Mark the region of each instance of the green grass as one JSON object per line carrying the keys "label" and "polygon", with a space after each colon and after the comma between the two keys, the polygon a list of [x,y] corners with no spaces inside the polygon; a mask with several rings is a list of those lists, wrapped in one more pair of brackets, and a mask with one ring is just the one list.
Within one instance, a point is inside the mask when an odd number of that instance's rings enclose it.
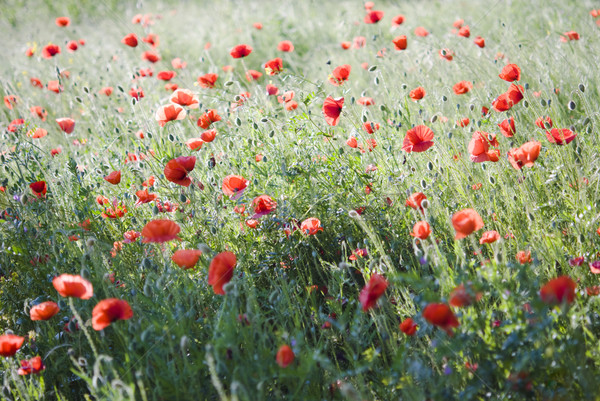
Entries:
{"label": "green grass", "polygon": [[[517,1],[467,1],[376,2],[374,9],[386,12],[379,24],[365,24],[362,2],[143,2],[143,7],[119,2],[25,2],[10,0],[3,4],[4,60],[0,68],[0,94],[19,97],[13,111],[0,104],[0,261],[0,335],[9,331],[28,338],[15,356],[0,360],[3,399],[188,400],[288,400],[490,399],[596,400],[600,355],[600,300],[585,291],[599,282],[587,265],[598,257],[600,216],[597,64],[600,28],[593,22],[591,1],[539,2]],[[155,74],[170,69],[175,56],[188,63],[171,82],[199,94],[200,109],[188,110],[191,118],[158,127],[154,114],[159,106],[168,104],[170,94]],[[483,298],[469,307],[452,308],[460,323],[451,337],[421,315],[428,303],[447,302],[454,287],[471,282]],[[167,218],[179,223],[181,240],[160,244],[126,243],[112,257],[111,252],[126,231],[140,231],[149,220]],[[480,113],[510,85],[497,76],[506,62],[520,65],[525,98],[507,112]],[[106,297],[124,299],[133,307],[133,318],[115,322],[101,332],[92,329],[92,308]],[[212,257],[226,249],[236,254],[237,264],[224,296],[215,294],[207,279]],[[574,303],[550,306],[540,300],[539,289],[550,280],[566,274],[578,283]],[[500,161],[473,164],[467,147],[475,130],[498,134]],[[95,296],[87,300],[61,298],[51,280],[62,273],[79,274],[93,283]],[[167,182],[162,171],[169,159],[196,155],[190,188]],[[195,122],[205,109],[216,109],[223,119],[215,124],[217,139],[192,152],[184,143],[204,132]],[[401,147],[408,128],[422,123],[435,131],[434,147],[422,153],[406,153]],[[457,241],[450,217],[464,208],[474,208],[483,219],[485,228]],[[358,295],[374,273],[382,274],[390,282],[377,307],[363,312]],[[531,140],[541,141],[542,149],[532,168],[512,169],[506,152]],[[155,202],[135,207],[135,193],[152,174],[157,180],[151,192],[180,206],[175,213],[160,212]],[[540,116],[550,116],[556,128],[571,128],[578,137],[566,146],[553,145],[533,122]],[[257,229],[246,227],[254,198],[265,193],[278,202],[274,213],[261,217]],[[345,97],[342,118],[335,128],[326,124],[321,109],[326,96]],[[234,202],[222,194],[222,179],[234,173],[250,181],[242,197]],[[204,253],[195,269],[182,270],[170,260],[176,249],[200,249]],[[43,301],[57,301],[62,310],[49,321],[30,321],[29,308]],[[289,112],[264,90],[267,83],[295,92],[298,108]],[[125,205],[127,213],[119,219],[105,219],[95,197],[101,195]],[[313,236],[283,230],[312,216],[319,219],[324,230]],[[41,355],[47,369],[36,375],[18,376],[19,361]],[[159,36],[160,61],[154,65],[140,58],[150,46],[140,40],[151,32]],[[408,195],[423,191],[430,203],[424,214],[404,206]],[[341,63],[353,66],[349,80],[337,88],[327,78]],[[296,360],[284,369],[276,363],[276,352],[283,343],[292,346]],[[363,153],[345,144],[350,136],[378,141],[375,150]],[[432,236],[419,242],[409,235],[418,220],[430,223]],[[45,83],[59,79],[65,90],[58,94],[29,85],[33,76]],[[264,73],[264,62],[281,56],[285,71],[273,77]],[[497,123],[514,116],[517,133],[511,139],[501,135]],[[243,60],[232,59],[228,50],[243,42],[255,49]],[[219,73],[216,89],[195,86],[198,75]],[[53,120],[69,116],[77,122],[73,134],[63,134]],[[28,185],[44,179],[49,187],[45,200],[35,198]],[[397,325],[410,316],[419,326],[415,336],[406,336]],[[42,47],[51,42],[59,45],[62,53],[48,60],[40,57]],[[496,229],[502,238],[494,244],[478,244],[482,232]],[[470,39],[451,32],[458,17],[471,27]],[[137,13],[154,15],[154,24],[145,28],[130,21]],[[364,35],[365,48],[342,50],[340,43]],[[455,96],[451,86],[464,79],[474,84],[469,93]],[[113,186],[102,178],[115,169],[122,172],[121,184]],[[408,49],[396,52],[391,39],[407,34]],[[119,41],[133,31],[141,42],[135,49]],[[25,127],[12,134],[5,129],[16,118],[25,118]],[[30,139],[25,133],[40,126],[49,132],[43,139]],[[521,250],[531,250],[532,262],[521,265],[514,256]],[[31,106],[41,106],[49,113],[45,122],[30,114]],[[362,129],[363,121],[377,122],[382,127],[371,136]],[[232,110],[231,105],[242,92],[252,93],[242,107]],[[421,85],[427,96],[414,103],[408,93]],[[65,42],[82,38],[87,42],[72,54]],[[132,80],[137,71],[152,66],[155,76]],[[561,33],[575,30],[581,40],[562,43]],[[245,80],[246,68],[263,72],[256,83]],[[280,40],[292,40],[294,53],[277,51]],[[142,87],[146,96],[134,103],[128,90]],[[375,106],[363,107],[355,102],[364,95],[374,98]],[[70,27],[56,27],[55,17],[71,16]],[[451,63],[438,54],[443,47],[455,52]],[[124,162],[129,154],[148,155],[142,162]],[[348,259],[359,247],[368,250],[366,258]],[[430,30],[427,38],[413,35],[417,25]],[[390,28],[396,14],[406,15],[404,24]],[[571,267],[568,260],[584,255],[585,264]],[[97,92],[104,86],[115,87],[110,98]],[[485,38],[485,49],[472,43],[477,34]],[[454,121],[468,116],[469,126],[457,127]],[[29,46],[37,47],[33,58],[24,56]],[[232,209],[245,204],[245,217]],[[77,224],[90,219],[89,232]]]}

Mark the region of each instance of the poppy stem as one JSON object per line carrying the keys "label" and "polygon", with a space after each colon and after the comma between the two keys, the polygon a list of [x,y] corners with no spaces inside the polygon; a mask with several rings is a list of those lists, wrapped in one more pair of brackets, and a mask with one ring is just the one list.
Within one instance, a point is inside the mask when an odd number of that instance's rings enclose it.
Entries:
{"label": "poppy stem", "polygon": [[71,310],[88,341],[92,350],[95,359],[99,358],[98,357],[98,353],[94,343],[89,333],[84,324],[84,322],[74,306],[73,298],[69,296],[69,305]]}

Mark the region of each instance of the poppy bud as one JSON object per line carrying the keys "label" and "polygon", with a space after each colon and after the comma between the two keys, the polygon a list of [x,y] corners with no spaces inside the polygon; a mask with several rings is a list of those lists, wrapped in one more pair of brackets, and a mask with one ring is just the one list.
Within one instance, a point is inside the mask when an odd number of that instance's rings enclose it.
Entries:
{"label": "poppy bud", "polygon": [[575,102],[571,100],[568,104],[568,108],[571,110],[573,110],[577,107],[576,106]]}
{"label": "poppy bud", "polygon": [[580,83],[578,87],[581,92],[583,93],[585,92],[585,88],[584,84]]}

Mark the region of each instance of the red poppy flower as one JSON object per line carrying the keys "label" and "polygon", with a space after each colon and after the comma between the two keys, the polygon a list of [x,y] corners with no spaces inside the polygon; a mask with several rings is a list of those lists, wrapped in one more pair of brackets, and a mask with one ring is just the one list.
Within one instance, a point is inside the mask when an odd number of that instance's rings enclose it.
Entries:
{"label": "red poppy flower", "polygon": [[73,40],[67,43],[67,50],[70,52],[75,52],[78,48],[78,42]]}
{"label": "red poppy flower", "polygon": [[509,98],[512,102],[514,106],[515,105],[519,103],[523,98],[524,89],[522,85],[517,85],[513,83],[514,84],[511,84],[507,92]]}
{"label": "red poppy flower", "polygon": [[131,88],[129,92],[130,96],[138,100],[144,97],[145,97],[144,92],[142,88]]}
{"label": "red poppy flower", "polygon": [[521,76],[521,71],[519,67],[515,64],[506,64],[508,65],[504,66],[499,76],[502,79],[509,82],[518,81],[520,80]]}
{"label": "red poppy flower", "polygon": [[282,71],[283,69],[283,63],[281,58],[278,57],[273,59],[266,62],[265,65],[265,70],[268,75],[275,75]]}
{"label": "red poppy flower", "polygon": [[367,133],[372,134],[376,131],[380,129],[380,127],[379,123],[373,122],[368,121],[363,124],[363,128]]}
{"label": "red poppy flower", "polygon": [[230,175],[223,178],[222,189],[223,193],[227,196],[234,200],[235,200],[242,196],[248,184],[247,180],[241,176],[237,175]]}
{"label": "red poppy flower", "polygon": [[47,190],[47,185],[45,181],[39,181],[29,184],[29,186],[33,194],[38,198],[43,198],[46,196]]}
{"label": "red poppy flower", "polygon": [[469,38],[470,36],[470,30],[469,26],[462,26],[458,31],[458,36],[463,36],[461,37]]}
{"label": "red poppy flower", "polygon": [[452,61],[454,53],[449,49],[441,49],[439,52],[440,57],[445,59],[448,61]]}
{"label": "red poppy flower", "polygon": [[426,94],[425,89],[422,87],[418,87],[414,89],[409,93],[410,98],[415,102],[423,98]]}
{"label": "red poppy flower", "polygon": [[144,52],[141,57],[144,60],[146,60],[152,63],[156,63],[157,62],[161,59],[158,53],[149,50]]}
{"label": "red poppy flower", "polygon": [[279,91],[279,90],[276,86],[271,84],[267,84],[266,87],[267,95],[270,96],[274,96],[278,95]]}
{"label": "red poppy flower", "polygon": [[351,70],[351,65],[345,64],[335,68],[332,73],[329,77],[329,82],[335,86],[339,86],[349,79],[349,77]]}
{"label": "red poppy flower", "polygon": [[308,218],[301,223],[300,228],[301,232],[302,232],[308,235],[314,235],[318,233],[319,231],[323,231],[320,220],[316,218]]}
{"label": "red poppy flower", "polygon": [[106,180],[106,181],[114,185],[118,185],[120,183],[121,179],[121,171],[117,170],[112,172],[103,178]]}
{"label": "red poppy flower", "polygon": [[127,35],[121,40],[121,43],[131,47],[136,47],[138,44],[138,40],[137,36],[133,33],[131,33]]}
{"label": "red poppy flower", "polygon": [[21,366],[17,372],[19,375],[23,375],[36,374],[40,372],[45,369],[45,365],[43,364],[41,356],[36,356],[28,360],[20,360]]}
{"label": "red poppy flower", "polygon": [[202,141],[207,143],[211,142],[215,139],[217,132],[215,129],[211,129],[213,130],[208,130],[203,132],[201,135],[201,139]]}
{"label": "red poppy flower", "polygon": [[284,52],[293,52],[294,50],[294,46],[292,42],[288,40],[284,40],[280,42],[277,47],[278,50]]}
{"label": "red poppy flower", "polygon": [[357,148],[358,146],[358,142],[356,138],[357,137],[350,137],[346,142],[347,145],[352,148]]}
{"label": "red poppy flower", "polygon": [[404,22],[405,18],[403,15],[398,15],[392,18],[392,25],[394,26],[398,26],[402,24]]}
{"label": "red poppy flower", "polygon": [[14,356],[21,347],[25,339],[26,338],[11,334],[4,334],[0,336],[0,356],[5,357],[9,357]]}
{"label": "red poppy flower", "polygon": [[418,26],[420,27],[415,28],[414,32],[416,36],[425,37],[429,35],[429,33],[424,27]]}
{"label": "red poppy flower", "polygon": [[110,96],[113,92],[114,89],[111,87],[104,87],[98,92],[105,95],[106,96]]}
{"label": "red poppy flower", "polygon": [[99,331],[104,329],[117,320],[127,320],[133,317],[133,312],[127,301],[114,298],[109,298],[101,301],[92,309],[92,326],[94,330]]}
{"label": "red poppy flower", "polygon": [[17,104],[18,100],[18,98],[14,95],[8,95],[4,97],[4,103],[7,108],[11,110],[13,109],[13,106]]}
{"label": "red poppy flower", "polygon": [[66,133],[67,134],[71,134],[74,130],[75,125],[75,121],[73,119],[69,118],[58,118],[60,119],[56,119],[56,123],[58,124],[62,131]]}
{"label": "red poppy flower", "polygon": [[93,288],[92,283],[78,275],[62,274],[53,279],[52,284],[59,294],[63,297],[73,297],[85,300],[90,299],[93,295]]}
{"label": "red poppy flower", "polygon": [[535,125],[542,129],[548,129],[552,128],[553,124],[552,119],[548,116],[544,116],[546,117],[538,117],[535,121]]}
{"label": "red poppy flower", "polygon": [[349,42],[345,41],[347,42],[342,42],[341,45],[342,49],[346,50],[350,48],[352,44],[352,42]]}
{"label": "red poppy flower", "polygon": [[224,295],[225,293],[222,287],[231,280],[233,276],[233,271],[237,263],[237,259],[235,254],[231,252],[225,251],[215,256],[211,262],[209,267],[208,284],[212,286],[215,294]]}
{"label": "red poppy flower", "polygon": [[70,18],[68,17],[59,17],[55,19],[55,21],[56,25],[60,27],[66,27],[70,25]]}
{"label": "red poppy flower", "polygon": [[322,111],[325,117],[327,124],[331,126],[335,126],[338,124],[340,116],[344,102],[344,98],[342,97],[334,99],[333,97],[329,96],[325,99],[323,106]]}
{"label": "red poppy flower", "polygon": [[30,310],[30,317],[32,321],[41,320],[48,320],[57,314],[60,310],[59,306],[55,302],[47,301],[34,306]]}
{"label": "red poppy flower", "polygon": [[33,77],[29,79],[32,86],[40,88],[43,88],[44,86],[39,78]]}
{"label": "red poppy flower", "polygon": [[532,262],[531,253],[530,251],[518,251],[516,255],[516,259],[521,265],[525,264],[530,263]]}
{"label": "red poppy flower", "polygon": [[198,126],[204,129],[208,129],[213,122],[221,121],[221,117],[217,114],[217,111],[213,109],[210,109],[202,115],[199,119],[197,123]]}
{"label": "red poppy flower", "polygon": [[546,132],[546,136],[549,142],[559,145],[563,145],[568,144],[576,138],[577,134],[573,133],[570,129],[560,129],[554,128],[551,130]]}
{"label": "red poppy flower", "polygon": [[576,283],[568,276],[561,276],[552,280],[551,280],[540,289],[540,296],[543,302],[549,304],[559,304],[563,302],[570,304],[574,302],[575,296]]}
{"label": "red poppy flower", "polygon": [[375,104],[374,100],[370,97],[360,97],[357,101],[358,104],[365,106],[371,106]]}
{"label": "red poppy flower", "polygon": [[401,322],[399,326],[400,330],[404,333],[409,336],[411,336],[415,335],[417,330],[418,326],[414,321],[412,318],[407,318]]}
{"label": "red poppy flower", "polygon": [[253,201],[254,210],[255,214],[251,217],[255,219],[271,213],[276,209],[277,205],[276,201],[273,200],[270,196],[266,195],[257,196]]}
{"label": "red poppy flower", "polygon": [[171,160],[165,165],[164,171],[165,177],[168,181],[187,187],[191,184],[191,180],[187,175],[194,169],[196,161],[196,156],[191,156],[187,157],[185,156],[181,156]]}
{"label": "red poppy flower", "polygon": [[364,19],[364,23],[369,24],[373,24],[378,22],[382,19],[384,15],[384,11],[382,11],[373,10],[368,12]]}
{"label": "red poppy flower", "polygon": [[467,81],[461,81],[459,82],[453,86],[453,90],[455,94],[459,95],[467,93],[472,89],[473,85],[471,82]]}
{"label": "red poppy flower", "polygon": [[180,239],[177,235],[181,230],[178,224],[170,220],[162,219],[149,221],[143,228],[141,233],[144,238],[143,238],[142,242],[147,243],[164,243],[176,239]]}
{"label": "red poppy flower", "polygon": [[56,55],[61,53],[61,48],[57,45],[51,44],[47,44],[42,50],[42,57],[49,59]]}
{"label": "red poppy flower", "polygon": [[479,241],[480,245],[485,243],[490,244],[496,242],[499,238],[500,240],[500,235],[497,231],[493,230],[491,231],[487,231],[482,234],[482,236]]}
{"label": "red poppy flower", "polygon": [[480,163],[488,161],[497,162],[500,154],[498,149],[490,149],[491,146],[497,148],[499,145],[495,135],[479,131],[475,131],[472,136],[472,138],[468,146],[468,150],[470,154],[470,158],[472,162]]}
{"label": "red poppy flower", "polygon": [[263,75],[261,72],[254,70],[251,69],[246,71],[246,79],[251,82],[252,81],[258,80]]}
{"label": "red poppy flower", "polygon": [[478,47],[483,48],[485,47],[485,39],[480,36],[476,36],[474,40],[474,42]]}
{"label": "red poppy flower", "polygon": [[157,79],[165,81],[169,81],[175,77],[177,75],[176,72],[172,71],[160,71],[157,75]]}
{"label": "red poppy flower", "polygon": [[295,357],[293,350],[287,345],[282,345],[278,350],[277,354],[276,355],[276,361],[278,365],[282,368],[285,368],[290,365],[294,361]]}
{"label": "red poppy flower", "polygon": [[433,146],[434,132],[428,127],[423,125],[419,125],[409,130],[408,130],[404,139],[402,149],[408,153],[413,152],[423,152],[427,150]]}
{"label": "red poppy flower", "polygon": [[358,36],[354,38],[353,37],[353,42],[352,44],[355,49],[363,48],[366,44],[366,38],[362,36]]}
{"label": "red poppy flower", "polygon": [[478,301],[482,298],[482,293],[476,293],[470,284],[466,288],[464,284],[460,284],[460,285],[453,289],[451,293],[450,292],[449,303],[450,305],[456,307],[464,307],[469,306]]}
{"label": "red poppy flower", "polygon": [[157,47],[159,43],[159,39],[158,35],[150,33],[149,33],[146,37],[142,39],[144,42],[149,44],[154,48],[156,48]]}
{"label": "red poppy flower", "polygon": [[171,102],[179,105],[189,107],[190,109],[194,109],[199,107],[199,101],[197,96],[191,90],[185,89],[176,89],[170,98]]}
{"label": "red poppy flower", "polygon": [[470,119],[465,117],[466,118],[464,118],[457,120],[456,125],[460,127],[465,127],[469,125],[470,121]]}
{"label": "red poppy flower", "polygon": [[150,194],[147,189],[145,189],[143,190],[136,191],[136,197],[138,198],[135,204],[135,206],[142,204],[151,202],[157,199],[157,195],[155,194]]}
{"label": "red poppy flower", "polygon": [[428,305],[427,305],[423,311],[423,316],[429,323],[439,327],[445,331],[450,337],[454,334],[452,329],[459,326],[460,324],[456,317],[448,305],[443,303],[433,303]]}
{"label": "red poppy flower", "polygon": [[382,276],[376,273],[374,273],[371,277],[368,284],[362,289],[359,295],[359,300],[362,306],[363,311],[366,311],[371,308],[375,307],[378,300],[383,294],[388,287],[388,283],[386,279]]}
{"label": "red poppy flower", "polygon": [[236,58],[243,58],[249,55],[253,51],[252,47],[245,44],[242,44],[235,46],[230,52],[231,57]]}
{"label": "red poppy flower", "polygon": [[164,127],[167,122],[185,119],[187,113],[184,108],[176,104],[171,104],[159,107],[156,112],[155,118],[158,123],[160,127]]}
{"label": "red poppy flower", "polygon": [[418,193],[414,193],[408,197],[408,198],[405,203],[405,206],[410,207],[416,210],[420,210],[422,213],[424,212],[423,201],[428,199],[427,198],[423,193],[419,192]]}
{"label": "red poppy flower", "polygon": [[502,134],[506,137],[513,137],[516,132],[515,127],[514,119],[515,118],[511,117],[508,119],[506,119],[501,122],[498,126],[499,127]]}
{"label": "red poppy flower", "polygon": [[478,213],[473,209],[468,208],[455,213],[452,217],[452,223],[454,228],[456,232],[455,239],[459,240],[466,237],[472,233],[479,230],[484,227],[484,222]]}
{"label": "red poppy flower", "polygon": [[29,137],[35,139],[43,138],[44,137],[48,134],[47,130],[46,130],[42,128],[38,128],[34,130],[33,129],[28,132],[27,135]]}
{"label": "red poppy flower", "polygon": [[396,50],[405,50],[407,47],[407,39],[406,35],[402,35],[393,39],[392,41],[394,45]]}
{"label": "red poppy flower", "polygon": [[536,141],[532,141],[524,144],[520,147],[511,149],[508,153],[508,159],[511,164],[515,169],[519,170],[524,166],[528,167],[532,167],[534,163],[537,159],[539,155],[541,148],[541,143]]}
{"label": "red poppy flower", "polygon": [[175,58],[171,61],[171,64],[174,69],[183,69],[187,67],[187,63],[181,60],[181,58],[177,58],[179,57]]}
{"label": "red poppy flower", "polygon": [[431,233],[431,229],[429,223],[425,221],[420,221],[415,224],[413,228],[413,232],[410,233],[411,236],[424,240],[428,238]]}
{"label": "red poppy flower", "polygon": [[578,40],[580,39],[580,35],[575,31],[568,31],[570,32],[566,32],[561,36],[560,40],[563,42],[566,42],[574,40]]}
{"label": "red poppy flower", "polygon": [[180,267],[184,269],[191,269],[197,264],[202,253],[200,250],[190,249],[183,249],[181,250],[177,250],[171,257],[172,261]]}
{"label": "red poppy flower", "polygon": [[218,78],[218,74],[214,73],[208,73],[201,76],[199,76],[197,80],[200,87],[205,88],[214,88],[217,80]]}

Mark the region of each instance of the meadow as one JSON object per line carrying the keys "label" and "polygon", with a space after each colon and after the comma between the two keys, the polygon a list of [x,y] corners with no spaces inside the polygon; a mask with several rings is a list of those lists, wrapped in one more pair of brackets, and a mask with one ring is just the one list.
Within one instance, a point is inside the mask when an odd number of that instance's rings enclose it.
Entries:
{"label": "meadow", "polygon": [[4,0],[0,17],[4,48],[0,72],[0,258],[0,399],[18,400],[597,400],[600,368],[600,200],[599,125],[600,5],[591,1],[459,0],[317,2],[313,1],[121,2]]}

